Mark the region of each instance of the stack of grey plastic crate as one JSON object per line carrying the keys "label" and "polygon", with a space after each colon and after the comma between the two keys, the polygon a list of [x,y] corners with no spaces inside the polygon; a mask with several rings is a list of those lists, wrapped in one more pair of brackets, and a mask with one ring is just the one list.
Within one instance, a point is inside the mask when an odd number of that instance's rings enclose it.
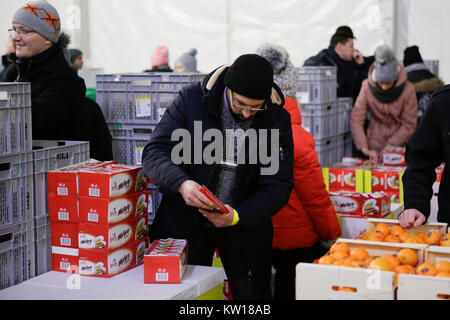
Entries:
{"label": "stack of grey plastic crate", "polygon": [[299,83],[297,97],[302,117],[302,126],[313,135],[314,138],[319,161],[322,167],[341,160],[345,155],[351,155],[351,136],[349,133],[349,118],[352,107],[352,98],[337,98],[337,67],[298,67]]}
{"label": "stack of grey plastic crate", "polygon": [[[112,136],[113,159],[120,163],[135,165],[141,165],[143,149],[148,142],[154,129],[164,114],[165,110],[169,107],[183,87],[189,85],[197,83],[204,78],[206,74],[192,73],[164,73],[110,74],[96,75],[96,100],[102,109]],[[149,184],[149,191],[152,205],[149,205],[149,221],[153,221],[153,215],[158,207],[161,196],[153,185]]]}

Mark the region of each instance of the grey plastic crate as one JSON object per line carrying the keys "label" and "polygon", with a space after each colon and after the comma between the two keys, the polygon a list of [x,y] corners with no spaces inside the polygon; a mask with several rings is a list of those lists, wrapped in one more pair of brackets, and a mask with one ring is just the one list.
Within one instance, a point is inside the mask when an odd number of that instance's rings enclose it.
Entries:
{"label": "grey plastic crate", "polygon": [[51,225],[48,217],[41,217],[35,219],[35,244],[36,250],[35,254],[36,260],[36,276],[40,275],[51,270]]}
{"label": "grey plastic crate", "polygon": [[306,129],[312,134],[315,139],[323,139],[335,136],[339,133],[340,110],[337,106],[336,102],[328,102],[330,103],[318,104],[301,104],[300,109],[302,117],[302,126]]}
{"label": "grey plastic crate", "polygon": [[152,224],[155,217],[156,212],[158,209],[162,199],[162,195],[158,190],[158,189],[154,184],[148,183],[149,201],[148,211],[149,217],[149,224]]}
{"label": "grey plastic crate", "polygon": [[2,227],[32,219],[34,210],[33,197],[34,190],[33,181],[33,172],[32,151],[0,157],[0,227]]}
{"label": "grey plastic crate", "polygon": [[343,135],[344,143],[344,157],[351,157],[353,153],[353,141],[351,132],[348,132]]}
{"label": "grey plastic crate", "polygon": [[19,284],[35,276],[35,258],[34,235],[34,221],[28,221],[6,227],[0,228],[0,290]]}
{"label": "grey plastic crate", "polygon": [[31,123],[32,119],[31,114],[31,92],[30,83],[0,83],[0,155],[7,155],[25,151],[31,151],[32,132],[31,127]]}
{"label": "grey plastic crate", "polygon": [[297,69],[299,79],[297,97],[300,103],[308,104],[311,103],[326,103],[336,101],[337,95],[337,67],[301,67]]}
{"label": "grey plastic crate", "polygon": [[439,60],[425,60],[424,63],[428,68],[435,76],[439,76],[439,71],[440,73],[439,66]]}
{"label": "grey plastic crate", "polygon": [[165,110],[170,106],[180,90],[185,86],[196,83],[202,80],[205,76],[204,74],[194,73],[142,73],[138,74],[97,75],[96,92],[97,103],[101,106],[107,122],[112,123],[137,124],[157,124]]}
{"label": "grey plastic crate", "polygon": [[343,135],[338,135],[340,136],[336,136],[318,140],[315,140],[315,148],[318,155],[318,159],[321,166],[325,167],[331,164],[342,160],[344,152],[343,148],[344,144],[341,142],[343,139]]}
{"label": "grey plastic crate", "polygon": [[109,124],[109,129],[112,136],[112,140],[113,158],[119,163],[133,165],[142,165],[142,153],[146,145],[149,141],[155,126],[150,125],[146,126],[133,126],[121,124]]}
{"label": "grey plastic crate", "polygon": [[89,142],[65,141],[56,141],[34,140],[33,143],[33,159],[34,181],[34,217],[48,216],[48,205],[47,182],[46,173],[50,171],[71,165],[80,163],[88,160],[90,156],[89,149]]}
{"label": "grey plastic crate", "polygon": [[353,99],[351,98],[338,98],[337,103],[338,108],[340,109],[339,118],[339,123],[338,134],[343,134],[350,131],[350,119],[352,111],[353,105]]}

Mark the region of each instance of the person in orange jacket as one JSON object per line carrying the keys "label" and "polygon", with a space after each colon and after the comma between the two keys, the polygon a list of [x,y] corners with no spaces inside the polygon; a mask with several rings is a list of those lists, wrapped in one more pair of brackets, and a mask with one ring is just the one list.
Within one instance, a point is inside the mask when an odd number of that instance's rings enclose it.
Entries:
{"label": "person in orange jacket", "polygon": [[286,98],[284,108],[290,113],[294,144],[294,186],[287,204],[272,219],[274,229],[272,265],[276,271],[273,300],[295,300],[295,287],[296,265],[300,262],[311,262],[325,254],[328,250],[327,246],[322,245],[322,241],[337,239],[341,234],[341,230],[334,207],[329,197],[323,178],[322,169],[319,163],[313,136],[301,127],[302,121],[296,97],[298,79],[296,70],[289,58],[288,53],[283,48],[264,43],[256,52],[271,62],[274,72],[274,81],[281,89]]}

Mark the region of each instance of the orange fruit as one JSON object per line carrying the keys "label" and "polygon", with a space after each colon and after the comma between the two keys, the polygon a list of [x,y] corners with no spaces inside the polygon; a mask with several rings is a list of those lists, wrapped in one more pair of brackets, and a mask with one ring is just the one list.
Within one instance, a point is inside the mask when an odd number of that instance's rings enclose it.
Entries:
{"label": "orange fruit", "polygon": [[393,243],[400,243],[402,242],[398,236],[390,235],[389,235],[384,238],[384,242]]}
{"label": "orange fruit", "polygon": [[428,232],[426,236],[426,244],[431,245],[435,245],[439,246],[441,241],[441,237],[437,232],[431,231],[432,232]]}
{"label": "orange fruit", "polygon": [[331,264],[334,266],[343,266],[344,262],[341,260],[337,260]]}
{"label": "orange fruit", "polygon": [[343,286],[339,287],[338,291],[345,292],[356,292],[357,290],[356,288],[346,287],[341,287]]}
{"label": "orange fruit", "polygon": [[414,267],[417,264],[418,260],[417,254],[413,250],[409,248],[405,248],[405,249],[400,250],[397,255],[400,260],[400,263],[403,265],[410,265]]}
{"label": "orange fruit", "polygon": [[438,272],[435,266],[431,264],[425,263],[421,265],[416,269],[416,274],[418,275],[435,276]]}
{"label": "orange fruit", "polygon": [[448,261],[439,261],[435,266],[438,271],[439,272],[450,273],[450,262]]}
{"label": "orange fruit", "polygon": [[368,234],[367,232],[365,233],[359,237],[359,240],[367,240]]}
{"label": "orange fruit", "polygon": [[450,273],[446,272],[439,272],[437,275],[436,273],[436,277],[441,277],[450,278]]}
{"label": "orange fruit", "polygon": [[412,236],[410,233],[405,231],[405,232],[402,233],[398,235],[401,241],[403,242],[408,239],[408,238]]}
{"label": "orange fruit", "polygon": [[425,240],[426,238],[426,234],[422,232],[419,232],[417,233],[413,236],[419,237]]}
{"label": "orange fruit", "polygon": [[382,271],[392,271],[392,268],[389,262],[383,258],[377,258],[371,262],[369,266],[370,269],[374,269]]}
{"label": "orange fruit", "polygon": [[449,247],[450,247],[450,237],[446,235],[446,236],[443,237],[440,242],[440,246]]}
{"label": "orange fruit", "polygon": [[365,263],[368,267],[373,260],[375,260],[373,258],[369,258],[365,260],[364,263],[364,265]]}
{"label": "orange fruit", "polygon": [[381,233],[385,236],[387,236],[390,232],[390,230],[388,226],[384,223],[379,223],[375,226],[374,230]]}
{"label": "orange fruit", "polygon": [[405,240],[404,243],[414,244],[418,244],[420,243],[420,239],[419,239],[414,236],[411,236]]}
{"label": "orange fruit", "polygon": [[409,265],[400,265],[394,268],[394,272],[398,274],[407,274],[411,273],[414,268],[413,266]]}
{"label": "orange fruit", "polygon": [[345,251],[341,250],[337,250],[335,251],[330,255],[337,260],[342,260],[344,258],[349,256],[349,253]]}
{"label": "orange fruit", "polygon": [[369,233],[367,237],[367,240],[370,241],[383,242],[383,241],[385,237],[381,232],[377,232],[372,230],[373,231],[369,231]]}
{"label": "orange fruit", "polygon": [[397,256],[396,254],[385,254],[387,255],[383,255],[382,258],[388,261],[393,269],[400,265],[400,260]]}
{"label": "orange fruit", "polygon": [[352,266],[356,268],[365,269],[368,267],[368,264],[363,261],[354,260],[352,263]]}
{"label": "orange fruit", "polygon": [[350,251],[348,244],[344,242],[336,242],[331,246],[330,251],[331,254],[338,250],[347,252],[348,254]]}
{"label": "orange fruit", "polygon": [[355,248],[351,250],[350,255],[353,259],[361,261],[363,261],[369,258],[370,258],[370,256],[368,252],[363,248]]}
{"label": "orange fruit", "polygon": [[319,264],[324,265],[329,265],[333,264],[336,260],[335,258],[329,255],[328,255],[321,257],[318,262]]}
{"label": "orange fruit", "polygon": [[390,234],[394,236],[397,236],[406,231],[402,228],[402,227],[398,225],[395,225],[390,228]]}

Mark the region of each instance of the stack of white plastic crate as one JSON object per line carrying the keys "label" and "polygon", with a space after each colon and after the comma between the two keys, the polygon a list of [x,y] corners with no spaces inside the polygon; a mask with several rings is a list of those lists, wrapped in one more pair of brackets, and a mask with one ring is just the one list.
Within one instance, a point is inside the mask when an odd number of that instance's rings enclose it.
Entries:
{"label": "stack of white plastic crate", "polygon": [[337,68],[335,67],[298,67],[299,83],[297,97],[302,117],[303,127],[313,135],[320,164],[324,167],[337,161],[341,160],[344,155],[346,138],[349,130],[347,121],[348,117],[348,111],[351,106],[351,99],[337,99]]}
{"label": "stack of white plastic crate", "polygon": [[[192,73],[174,73],[149,73],[127,74],[104,74],[96,76],[96,100],[102,109],[112,137],[113,158],[119,163],[134,165],[142,165],[142,155],[144,148],[148,142],[154,129],[164,114],[166,110],[172,103],[181,89],[185,86],[195,84],[204,78],[206,74]],[[159,205],[161,196],[154,185],[149,183],[148,193],[152,199],[149,203],[149,221],[153,221],[154,214]]]}

